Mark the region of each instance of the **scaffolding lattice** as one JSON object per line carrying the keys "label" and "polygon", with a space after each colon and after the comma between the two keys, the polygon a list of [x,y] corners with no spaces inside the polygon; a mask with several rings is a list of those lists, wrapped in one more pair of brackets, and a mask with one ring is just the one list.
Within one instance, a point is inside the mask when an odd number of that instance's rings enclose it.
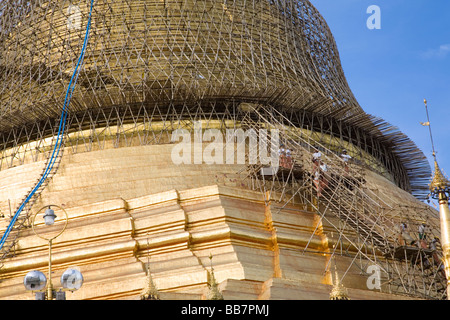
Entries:
{"label": "scaffolding lattice", "polygon": [[[255,105],[253,121],[248,121],[246,125],[254,129],[271,127],[280,130],[280,139],[285,149],[291,151],[289,165],[280,167],[276,174],[268,175],[264,173],[262,164],[250,166],[246,179],[251,180],[250,185],[264,194],[266,199],[276,202],[271,204],[274,215],[293,203],[306,205],[337,232],[338,236],[330,256],[340,255],[351,259],[343,278],[351,268],[356,267],[365,276],[369,266],[378,266],[383,276],[383,284],[382,291],[428,299],[443,299],[446,295],[446,280],[442,258],[442,252],[439,248],[430,246],[431,241],[440,236],[439,218],[431,208],[424,204],[420,204],[405,213],[406,206],[399,205],[393,206],[389,204],[366,186],[364,172],[360,166],[345,163],[339,155],[328,149],[318,141],[310,141],[307,136],[299,135],[292,123],[278,111],[261,105]],[[406,243],[398,227],[406,221],[411,226],[417,227],[426,221],[428,238],[414,238],[404,231],[408,235]],[[312,154],[319,149],[322,154],[321,161],[327,164],[328,171],[324,174],[326,183],[321,186],[315,180],[315,174],[320,168],[311,161]],[[310,240],[303,250],[311,252],[309,245],[317,230],[318,223],[311,236]],[[329,269],[329,263],[325,271]]]}
{"label": "scaffolding lattice", "polygon": [[[392,230],[405,217],[364,186],[364,176],[353,165],[347,173],[336,153],[343,144],[361,152],[356,158],[388,178],[398,186],[422,199],[428,192],[427,183],[431,172],[426,158],[413,142],[396,128],[383,120],[366,114],[358,104],[346,82],[333,36],[321,15],[308,0],[234,1],[184,0],[149,1],[145,0],[96,0],[92,18],[91,38],[70,107],[64,136],[65,146],[75,152],[103,149],[112,143],[114,147],[169,143],[171,132],[176,129],[192,130],[194,121],[203,121],[206,128],[279,128],[286,145],[293,151],[294,167],[268,179],[258,174],[261,165],[243,168],[246,185],[277,196],[280,209],[292,201],[311,207],[338,232],[339,238],[332,254],[350,254],[353,260],[349,268],[358,265],[363,272],[367,263],[378,263],[384,271],[390,290],[423,297],[440,298],[438,271],[431,276],[424,276],[429,270],[440,270],[439,265],[419,270],[432,253],[424,250],[403,250],[407,263],[395,246],[396,237]],[[57,121],[64,105],[64,95],[81,48],[89,7],[86,1],[46,0],[42,1],[2,0],[0,7],[0,170],[47,158],[57,132]],[[317,202],[310,163],[305,157],[318,142],[331,168],[329,186]],[[410,220],[416,221],[433,214],[428,208],[419,208]],[[12,241],[2,258],[14,255]],[[241,106],[246,103],[258,106],[247,110]],[[412,257],[422,262],[411,265]],[[19,223],[16,232],[27,224]],[[26,222],[26,212],[19,220]],[[320,136],[307,136],[306,131]]]}

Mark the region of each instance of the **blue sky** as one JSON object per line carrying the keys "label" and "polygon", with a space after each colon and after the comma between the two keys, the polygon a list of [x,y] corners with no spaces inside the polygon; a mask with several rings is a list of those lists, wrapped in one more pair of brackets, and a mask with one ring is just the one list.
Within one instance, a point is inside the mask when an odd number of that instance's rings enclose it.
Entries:
{"label": "blue sky", "polygon": [[[432,151],[428,128],[419,124],[427,121],[423,99],[427,99],[433,137],[439,164],[445,173],[450,174],[450,0],[310,0],[326,20],[336,40],[345,75],[353,92],[361,106],[366,112],[382,118],[394,125],[411,138],[427,156],[433,169]],[[370,30],[366,23],[371,15],[366,12],[370,5],[377,5],[381,11],[381,29]]]}

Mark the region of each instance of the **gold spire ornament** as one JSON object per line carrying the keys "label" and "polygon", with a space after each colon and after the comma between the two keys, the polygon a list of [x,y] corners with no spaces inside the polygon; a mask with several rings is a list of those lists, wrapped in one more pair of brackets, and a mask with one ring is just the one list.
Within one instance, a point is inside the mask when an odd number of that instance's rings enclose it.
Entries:
{"label": "gold spire ornament", "polygon": [[151,274],[150,269],[148,266],[146,281],[143,289],[140,296],[141,300],[160,300],[160,296],[158,291],[154,283]]}
{"label": "gold spire ornament", "polygon": [[348,294],[347,290],[340,281],[339,278],[336,266],[335,264],[335,281],[332,289],[330,295],[330,300],[336,300],[334,301],[343,300],[350,300],[348,296]]}
{"label": "gold spire ornament", "polygon": [[149,246],[148,237],[147,239],[147,273],[146,280],[144,286],[144,287],[140,295],[140,299],[143,300],[160,300],[160,295],[155,284],[154,284],[150,269],[149,256]]}
{"label": "gold spire ornament", "polygon": [[436,160],[436,158],[434,154],[433,155],[435,159],[434,164],[435,167],[433,177],[431,182],[429,186],[430,186],[430,191],[433,193],[438,193],[440,189],[441,190],[444,190],[449,188],[450,186],[450,182],[445,176],[442,172]]}
{"label": "gold spire ornament", "polygon": [[214,270],[212,266],[212,256],[211,253],[209,257],[211,266],[211,270],[212,271],[208,272],[208,291],[206,297],[207,300],[224,300],[223,296],[218,287],[218,284],[215,278],[214,274]]}
{"label": "gold spire ornament", "polygon": [[[444,175],[439,167],[437,160],[433,139],[432,137],[431,124],[428,125],[431,140],[434,162],[434,171],[432,179],[429,186],[430,188],[431,196],[439,201],[440,224],[441,230],[441,243],[443,254],[443,259],[447,280],[447,299],[450,299],[450,210],[449,205],[450,183],[448,179]],[[430,123],[427,105],[427,101],[424,100],[429,124]]]}

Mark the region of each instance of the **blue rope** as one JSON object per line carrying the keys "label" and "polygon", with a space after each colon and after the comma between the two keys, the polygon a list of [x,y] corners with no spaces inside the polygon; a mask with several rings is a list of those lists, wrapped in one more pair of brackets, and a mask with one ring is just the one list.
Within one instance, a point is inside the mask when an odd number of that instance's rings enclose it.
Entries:
{"label": "blue rope", "polygon": [[94,0],[91,0],[88,22],[81,52],[76,66],[69,83],[65,98],[61,118],[59,124],[57,137],[53,151],[46,168],[41,178],[16,212],[6,230],[0,241],[0,249],[2,249],[6,240],[10,233],[18,217],[25,206],[44,182],[52,170],[60,151],[66,124],[67,114],[67,110],[73,94],[80,71],[79,67],[82,65],[84,58],[89,37]]}

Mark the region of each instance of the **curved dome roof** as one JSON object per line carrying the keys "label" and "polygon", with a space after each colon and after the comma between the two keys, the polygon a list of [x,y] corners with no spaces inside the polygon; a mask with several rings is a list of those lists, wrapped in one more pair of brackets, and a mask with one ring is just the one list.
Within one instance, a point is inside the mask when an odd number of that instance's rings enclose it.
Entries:
{"label": "curved dome roof", "polygon": [[[335,41],[324,19],[308,0],[234,0],[155,0],[95,0],[90,37],[83,64],[68,112],[75,114],[94,109],[105,109],[116,106],[143,106],[150,108],[170,102],[172,106],[195,104],[201,101],[248,101],[268,104],[291,112],[299,109],[325,116],[362,129],[388,148],[399,159],[414,190],[425,191],[424,181],[430,176],[430,169],[422,152],[405,136],[385,122],[367,115],[361,108],[351,92],[344,75]],[[26,127],[40,121],[57,119],[61,113],[67,88],[82,47],[89,10],[89,2],[77,0],[44,0],[38,1],[6,0],[0,2],[0,134],[4,143],[16,137],[15,128]]]}
{"label": "curved dome roof", "polygon": [[[242,1],[174,0],[157,1],[95,0],[89,44],[70,110],[74,111],[86,108],[102,108],[111,105],[141,102],[154,103],[164,101],[237,98],[265,102],[275,102],[279,107],[311,108],[343,116],[361,112],[345,80],[333,36],[323,18],[308,1],[285,0],[281,1]],[[0,130],[52,115],[57,116],[62,108],[66,88],[81,50],[90,4],[85,1],[39,1],[17,7],[17,1],[8,1],[1,17],[2,45],[0,68]]]}

